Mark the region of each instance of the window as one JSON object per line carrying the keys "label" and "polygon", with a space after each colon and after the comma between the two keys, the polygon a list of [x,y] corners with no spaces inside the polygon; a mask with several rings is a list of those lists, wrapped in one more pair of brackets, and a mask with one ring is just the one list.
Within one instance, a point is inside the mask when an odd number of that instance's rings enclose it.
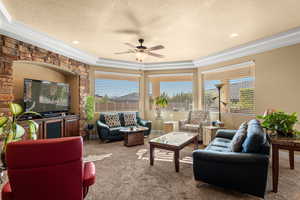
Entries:
{"label": "window", "polygon": [[229,106],[230,112],[235,113],[247,113],[251,114],[254,113],[255,108],[254,97],[254,78],[252,77],[244,77],[246,78],[233,79],[229,81]]}
{"label": "window", "polygon": [[218,84],[223,84],[221,91],[221,111],[224,112],[236,113],[251,114],[255,114],[255,86],[254,69],[254,65],[250,63],[250,65],[243,67],[225,69],[225,67],[221,70],[211,70],[207,72],[203,72],[204,86],[204,106],[205,110],[214,112],[218,112],[219,108],[218,101],[218,91],[215,85]]}
{"label": "window", "polygon": [[166,109],[170,111],[187,111],[192,110],[193,101],[193,97],[192,92],[193,86],[192,81],[164,81],[160,82],[160,94],[165,94],[168,98],[169,103],[167,108]]}
{"label": "window", "polygon": [[210,111],[214,112],[218,111],[218,102],[216,98],[217,96],[218,98],[218,91],[216,87],[215,86],[216,84],[220,84],[222,82],[219,80],[205,80],[204,83],[204,103],[205,109],[206,111]]}
{"label": "window", "polygon": [[109,79],[95,78],[95,102],[96,112],[100,112],[121,111],[138,111],[139,107],[139,80],[125,80]]}

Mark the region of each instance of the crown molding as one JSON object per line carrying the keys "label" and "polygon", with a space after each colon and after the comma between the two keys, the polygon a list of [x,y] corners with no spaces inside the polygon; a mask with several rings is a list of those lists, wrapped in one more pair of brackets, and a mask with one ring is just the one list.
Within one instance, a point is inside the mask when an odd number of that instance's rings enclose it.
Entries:
{"label": "crown molding", "polygon": [[150,78],[163,77],[169,77],[184,76],[193,76],[193,73],[171,73],[173,74],[167,73],[169,74],[154,74],[148,75],[146,76]]}
{"label": "crown molding", "polygon": [[142,63],[100,58],[73,47],[44,33],[35,30],[17,21],[12,18],[2,2],[0,2],[0,33],[16,39],[48,50],[82,62],[94,66],[100,66],[147,71],[148,70],[160,70],[183,69],[199,67],[217,63],[249,55],[271,50],[273,49],[300,43],[300,27],[278,34],[233,48],[222,51],[221,52],[204,57],[191,61],[164,62],[156,63]]}
{"label": "crown molding", "polygon": [[231,65],[223,66],[222,67],[210,70],[206,70],[201,72],[203,74],[211,73],[222,72],[230,70],[243,68],[255,65],[255,63],[252,59],[251,61],[249,61],[241,63]]}
{"label": "crown molding", "polygon": [[144,63],[133,62],[127,61],[116,60],[114,59],[98,58],[95,65],[97,66],[101,66],[117,68],[130,69],[139,70],[143,70],[145,65]]}
{"label": "crown molding", "polygon": [[0,2],[0,17],[1,23],[7,22],[11,22],[12,21],[12,17],[11,16],[7,10],[2,2]]}
{"label": "crown molding", "polygon": [[93,64],[97,61],[97,57],[89,55],[89,54],[78,49],[72,47],[59,40],[52,38],[49,36],[43,33],[36,31],[34,31],[23,24],[19,22],[13,20],[9,23],[2,23],[0,29],[0,33],[24,42],[29,43],[36,46],[65,56],[85,63],[88,64]]}
{"label": "crown molding", "polygon": [[141,77],[141,74],[126,73],[112,72],[99,71],[95,71],[95,74],[99,74],[110,75],[122,76],[135,77]]}
{"label": "crown molding", "polygon": [[102,58],[98,58],[97,62],[97,66],[104,66],[118,68],[132,69],[139,70],[147,71],[152,70],[161,70],[178,69],[195,68],[195,66],[192,61],[184,61],[170,62],[150,63],[143,63],[135,62],[123,61],[111,59]]}
{"label": "crown molding", "polygon": [[144,69],[142,69],[146,71],[153,70],[162,70],[179,69],[186,69],[195,68],[195,64],[194,66],[193,61],[178,61],[174,62],[170,62],[152,63],[145,63],[144,65]]}
{"label": "crown molding", "polygon": [[245,56],[256,54],[272,50],[278,48],[293,45],[299,43],[300,43],[300,27],[298,27],[288,31],[273,35],[273,36],[268,37],[244,44],[237,47],[232,48],[222,51],[221,52],[204,57],[198,59],[193,61],[194,65],[198,67],[205,66],[222,62],[238,58]]}

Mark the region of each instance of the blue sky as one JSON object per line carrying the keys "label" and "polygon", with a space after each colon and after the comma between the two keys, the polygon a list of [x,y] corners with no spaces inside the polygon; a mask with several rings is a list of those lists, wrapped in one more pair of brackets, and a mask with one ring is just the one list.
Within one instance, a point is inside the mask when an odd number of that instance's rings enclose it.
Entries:
{"label": "blue sky", "polygon": [[122,96],[126,95],[130,93],[139,92],[139,83],[136,81],[118,80],[100,79],[96,79],[95,82],[95,94],[98,95],[103,96],[106,94],[110,97]]}
{"label": "blue sky", "polygon": [[174,96],[175,94],[183,92],[184,93],[191,93],[192,91],[192,82],[190,81],[183,81],[179,82],[161,82],[160,85],[160,92],[163,93],[163,92],[167,94],[169,96]]}
{"label": "blue sky", "polygon": [[[219,84],[222,82],[219,80],[208,80],[210,81],[205,81],[205,86],[204,86],[206,90],[211,89],[215,89],[215,87],[216,89],[215,84]],[[247,77],[245,78],[235,79],[228,81],[232,84],[233,83],[237,83],[245,81],[251,81],[255,79],[252,77]]]}
{"label": "blue sky", "polygon": [[204,86],[205,90],[213,89],[217,88],[215,86],[215,84],[219,84],[222,82],[219,80],[210,80],[208,81],[204,81]]}

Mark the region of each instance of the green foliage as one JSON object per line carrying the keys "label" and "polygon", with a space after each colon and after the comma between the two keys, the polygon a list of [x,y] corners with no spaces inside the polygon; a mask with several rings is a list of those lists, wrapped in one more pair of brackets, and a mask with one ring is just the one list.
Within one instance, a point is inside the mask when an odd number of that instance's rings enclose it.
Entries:
{"label": "green foliage", "polygon": [[[23,108],[18,104],[13,103],[9,103],[9,109],[12,115],[13,116],[6,116],[0,117],[0,136],[4,139],[2,149],[3,152],[6,152],[6,148],[8,143],[17,141],[21,140],[24,135],[25,131],[25,130],[22,126],[18,124],[20,117],[24,115],[29,114],[39,115],[38,113],[30,111],[28,112],[24,112]],[[37,134],[38,128],[38,124],[35,122],[31,120],[27,121],[27,122],[29,126],[29,138],[32,139],[36,139],[37,137],[36,132]]]}
{"label": "green foliage", "polygon": [[86,100],[86,104],[85,108],[87,117],[87,121],[91,122],[94,118],[95,108],[95,100],[94,96],[88,96]]}
{"label": "green foliage", "polygon": [[110,103],[110,100],[107,94],[104,95],[104,96],[100,98],[96,98],[96,101],[102,104]]}
{"label": "green foliage", "polygon": [[37,135],[36,134],[38,130],[39,125],[34,121],[32,120],[28,120],[29,132],[29,138],[33,140],[36,140],[37,139]]}
{"label": "green foliage", "polygon": [[252,88],[240,88],[240,109],[243,110],[254,110],[254,89]]}
{"label": "green foliage", "polygon": [[298,118],[297,113],[293,112],[295,113],[290,114],[281,111],[275,112],[274,112],[265,116],[258,116],[256,117],[263,120],[262,125],[265,128],[269,130],[275,131],[279,134],[285,135],[286,136],[297,133],[296,129],[295,131],[294,129],[294,125],[298,122]]}
{"label": "green foliage", "polygon": [[163,94],[155,98],[155,104],[159,109],[164,108],[168,106],[168,98],[166,94],[164,92]]}

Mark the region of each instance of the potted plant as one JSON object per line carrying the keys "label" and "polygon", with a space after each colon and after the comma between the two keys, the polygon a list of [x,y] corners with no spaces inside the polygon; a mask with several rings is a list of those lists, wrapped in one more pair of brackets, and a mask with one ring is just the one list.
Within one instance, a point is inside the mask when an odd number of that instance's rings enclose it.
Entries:
{"label": "potted plant", "polygon": [[161,110],[166,107],[168,106],[168,99],[166,94],[163,94],[161,95],[157,97],[156,97],[154,102],[156,106],[156,112],[157,114],[156,119],[161,119]]}
{"label": "potted plant", "polygon": [[95,105],[94,107],[95,103],[95,99],[94,96],[88,96],[86,100],[86,104],[85,108],[87,119],[87,124],[88,122],[87,128],[88,130],[92,130],[94,128],[94,124],[93,119],[94,121]]}
{"label": "potted plant", "polygon": [[[13,103],[9,103],[9,108],[11,115],[9,116],[1,116],[0,119],[0,135],[3,141],[2,149],[1,154],[1,160],[3,164],[4,168],[6,166],[5,155],[6,150],[7,146],[10,142],[15,142],[21,140],[25,133],[25,129],[19,124],[20,120],[21,117],[27,114],[39,115],[38,113],[30,111],[26,112],[24,112],[23,108],[18,104]],[[29,127],[28,130],[28,135],[29,139],[35,140],[37,139],[37,135],[36,134],[38,130],[39,125],[34,121],[32,120],[28,120],[26,121]]]}
{"label": "potted plant", "polygon": [[269,113],[264,116],[257,116],[258,119],[262,119],[263,120],[262,125],[266,129],[276,133],[281,136],[292,136],[297,133],[298,133],[294,128],[294,126],[298,121],[297,113],[293,112],[295,113],[289,114],[281,111],[277,111],[275,112]]}

